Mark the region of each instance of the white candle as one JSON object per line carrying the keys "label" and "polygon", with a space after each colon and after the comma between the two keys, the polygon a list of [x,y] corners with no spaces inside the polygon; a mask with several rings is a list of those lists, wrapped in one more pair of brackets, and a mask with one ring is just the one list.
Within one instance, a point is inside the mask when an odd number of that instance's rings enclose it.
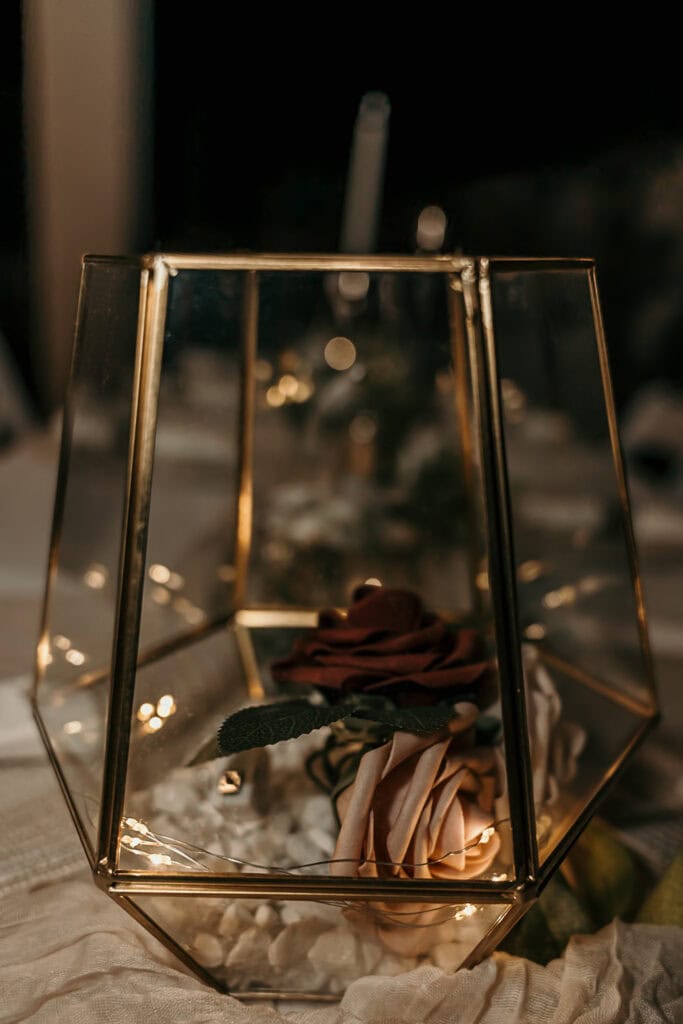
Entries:
{"label": "white candle", "polygon": [[372,91],[365,94],[361,100],[354,128],[349,164],[340,245],[340,251],[351,253],[369,253],[375,250],[378,221],[382,195],[390,103],[385,93]]}

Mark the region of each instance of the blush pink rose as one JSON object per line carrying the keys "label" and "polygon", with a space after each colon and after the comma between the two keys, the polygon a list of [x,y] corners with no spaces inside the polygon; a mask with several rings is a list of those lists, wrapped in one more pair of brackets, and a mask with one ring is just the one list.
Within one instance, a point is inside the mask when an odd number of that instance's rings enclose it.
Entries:
{"label": "blush pink rose", "polygon": [[457,716],[445,729],[427,736],[397,731],[390,741],[363,754],[354,780],[337,798],[337,809],[341,825],[330,868],[332,875],[409,879],[462,880],[482,875],[493,863],[501,843],[496,832],[485,832],[494,825],[494,803],[500,792],[499,756],[493,747],[473,747],[477,708],[468,702],[456,705]]}

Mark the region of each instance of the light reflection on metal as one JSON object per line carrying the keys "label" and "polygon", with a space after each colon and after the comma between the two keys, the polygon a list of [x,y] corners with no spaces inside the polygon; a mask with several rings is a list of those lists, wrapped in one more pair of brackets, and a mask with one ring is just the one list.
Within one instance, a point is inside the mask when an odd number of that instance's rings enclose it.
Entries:
{"label": "light reflection on metal", "polygon": [[68,735],[76,735],[81,733],[83,729],[83,723],[78,720],[72,720],[65,723],[63,727],[63,732]]}
{"label": "light reflection on metal", "polygon": [[37,666],[40,672],[42,673],[47,665],[51,664],[53,659],[49,647],[49,638],[44,634],[40,639],[37,648]]}
{"label": "light reflection on metal", "polygon": [[472,904],[466,904],[462,909],[455,912],[454,917],[456,921],[462,920],[468,918],[472,916],[476,913],[478,908]]}
{"label": "light reflection on metal", "polygon": [[65,660],[75,666],[80,666],[84,664],[86,660],[85,654],[82,651],[72,648],[65,652]]}

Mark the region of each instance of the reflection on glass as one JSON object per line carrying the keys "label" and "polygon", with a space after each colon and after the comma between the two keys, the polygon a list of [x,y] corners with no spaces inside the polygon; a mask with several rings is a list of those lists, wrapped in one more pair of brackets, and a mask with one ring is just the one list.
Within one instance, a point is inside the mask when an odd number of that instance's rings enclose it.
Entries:
{"label": "reflection on glass", "polygon": [[102,781],[109,664],[113,636],[122,516],[125,494],[140,282],[140,268],[121,263],[104,266],[85,265],[84,286],[88,296],[78,329],[78,349],[70,400],[72,421],[67,482],[64,494],[57,566],[49,582],[47,632],[38,651],[41,677],[37,691],[38,707],[53,748],[58,757],[86,834],[95,839]]}
{"label": "reflection on glass", "polygon": [[304,606],[347,604],[356,586],[373,577],[387,585],[417,588],[435,607],[465,610],[469,602],[466,556],[467,506],[460,480],[460,441],[456,423],[446,281],[440,274],[262,274],[259,286],[259,323],[254,452],[254,525],[248,596],[249,603],[283,602]]}
{"label": "reflection on glass", "polygon": [[170,278],[160,388],[140,643],[142,651],[206,625],[231,610],[234,579],[234,537],[240,428],[239,423],[242,370],[241,332],[244,273],[188,271]]}
{"label": "reflection on glass", "polygon": [[[527,708],[538,834],[542,858],[548,855],[604,780],[611,766],[639,731],[651,707],[648,672],[643,658],[627,536],[613,456],[587,271],[546,271],[494,272],[492,294],[497,354],[500,369],[506,453],[517,568],[517,593],[525,666]],[[546,783],[539,785],[538,765],[547,773]]]}
{"label": "reflection on glass", "polygon": [[495,272],[492,293],[503,403],[505,439],[518,572],[518,598],[522,628],[528,640],[540,639],[545,648],[648,707],[650,696],[640,643],[628,546],[613,459],[587,271],[554,271]]}

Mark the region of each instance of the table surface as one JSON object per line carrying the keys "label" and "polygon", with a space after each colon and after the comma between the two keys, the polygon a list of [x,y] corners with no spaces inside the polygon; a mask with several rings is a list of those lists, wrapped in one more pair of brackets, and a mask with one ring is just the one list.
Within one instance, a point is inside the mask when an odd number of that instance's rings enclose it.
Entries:
{"label": "table surface", "polygon": [[[650,990],[637,996],[652,1015],[655,998],[662,1014],[647,1019],[683,1020],[683,988],[676,980],[675,958],[683,962],[683,929],[614,923],[597,935],[573,939],[561,961],[545,967],[497,954],[473,970],[447,977],[435,968],[421,968],[399,979],[363,979],[351,986],[340,1006],[271,1008],[257,1004],[246,1006],[208,989],[186,972],[163,948],[96,889],[84,868],[82,852],[30,716],[26,699],[42,600],[56,471],[59,422],[28,436],[0,456],[0,812],[0,897],[3,901],[0,948],[0,1023],[120,1020],[253,1021],[283,1019],[311,1022],[391,1020],[577,1020],[589,1004],[603,1015],[589,1020],[626,1020],[612,997],[625,977],[647,979]],[[626,843],[657,873],[663,873],[683,844],[683,688],[679,684],[683,655],[683,549],[675,547],[664,558],[661,551],[641,553],[663,718],[631,763],[604,806],[604,814],[620,831]],[[516,1018],[508,1008],[516,998]]]}

